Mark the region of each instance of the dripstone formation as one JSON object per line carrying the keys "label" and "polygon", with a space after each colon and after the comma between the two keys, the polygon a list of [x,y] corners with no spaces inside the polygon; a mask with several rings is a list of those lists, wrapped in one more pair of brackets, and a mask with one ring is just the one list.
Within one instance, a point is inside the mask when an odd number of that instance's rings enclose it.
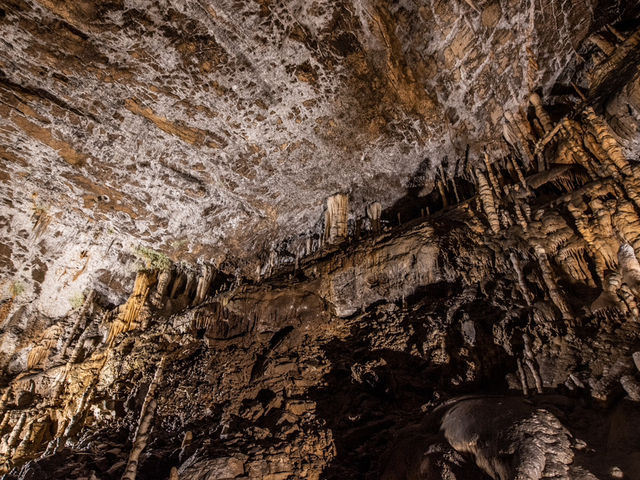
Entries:
{"label": "dripstone formation", "polygon": [[[5,291],[0,310],[0,472],[6,480],[67,479],[274,480],[313,479],[449,480],[640,479],[640,8],[633,3],[468,1],[464,2],[346,2],[302,4],[272,3],[137,2],[12,2],[0,10],[7,48],[27,53],[25,57],[0,56],[0,137],[12,142],[0,147],[9,194],[2,193],[6,239],[0,239]],[[110,134],[116,149],[135,146],[140,178],[101,177],[92,168],[112,169],[129,151],[104,160]],[[314,53],[290,72],[297,80],[275,94],[291,41]],[[229,231],[196,230],[199,209],[213,194],[229,197],[206,214]],[[82,187],[94,192],[77,211],[55,211],[78,195]],[[147,181],[161,150],[172,174]],[[205,97],[188,94],[198,84],[227,107],[215,113]],[[52,182],[26,200],[25,193],[49,168]],[[52,150],[71,166],[36,167]],[[284,60],[271,68],[257,62],[250,46],[258,44],[267,61]],[[215,169],[207,167],[209,149],[226,150]],[[25,86],[26,73],[40,65],[47,75]],[[79,66],[97,87],[90,91],[78,84]],[[324,93],[311,104],[299,82]],[[180,207],[192,213],[175,224],[166,218]],[[264,105],[243,103],[256,89],[264,94]],[[141,124],[153,129],[155,138],[134,138]],[[232,170],[256,183],[229,183]],[[298,111],[276,124],[285,103]],[[238,32],[242,22],[257,26],[255,36]],[[68,83],[69,101],[51,92]],[[76,231],[79,235],[66,254],[61,245]],[[62,43],[71,51],[64,59],[53,54]],[[58,207],[40,200],[60,192]],[[350,161],[331,169],[330,155]],[[287,158],[290,167],[262,165]],[[291,198],[278,198],[278,180]],[[378,95],[368,101],[361,92],[366,87]],[[117,241],[98,233],[112,227]],[[150,68],[135,78],[133,66]],[[236,89],[224,83],[237,74]],[[541,17],[557,22],[543,28]]]}

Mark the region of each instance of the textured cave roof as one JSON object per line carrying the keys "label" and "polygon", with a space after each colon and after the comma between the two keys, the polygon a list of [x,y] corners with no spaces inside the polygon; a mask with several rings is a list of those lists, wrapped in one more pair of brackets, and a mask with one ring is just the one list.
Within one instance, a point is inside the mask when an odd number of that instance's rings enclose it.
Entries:
{"label": "textured cave roof", "polygon": [[128,264],[132,247],[143,243],[178,260],[204,260],[249,273],[276,242],[318,230],[325,197],[339,191],[350,193],[353,212],[361,214],[363,205],[377,199],[386,207],[403,196],[409,186],[431,188],[436,167],[446,158],[450,170],[459,167],[457,159],[473,157],[484,147],[499,149],[504,111],[524,106],[531,91],[548,92],[581,64],[577,53],[586,35],[605,20],[620,18],[627,2],[567,1],[467,0],[337,1],[123,0],[5,0],[0,3],[0,142],[1,214],[0,266],[3,279],[17,278],[55,314],[62,290],[71,295],[96,281],[116,292],[127,272],[115,266]]}

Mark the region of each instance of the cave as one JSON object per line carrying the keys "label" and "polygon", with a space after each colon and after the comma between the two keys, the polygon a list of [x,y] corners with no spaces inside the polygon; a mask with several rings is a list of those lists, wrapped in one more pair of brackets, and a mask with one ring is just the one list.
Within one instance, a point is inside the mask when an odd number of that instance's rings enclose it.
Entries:
{"label": "cave", "polygon": [[640,1],[623,0],[0,0],[0,478],[4,480],[556,480],[640,479]]}

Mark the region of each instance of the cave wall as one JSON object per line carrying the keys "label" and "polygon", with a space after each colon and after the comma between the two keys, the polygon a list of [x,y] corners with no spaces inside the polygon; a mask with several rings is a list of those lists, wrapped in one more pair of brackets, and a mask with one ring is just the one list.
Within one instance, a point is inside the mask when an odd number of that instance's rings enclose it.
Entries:
{"label": "cave wall", "polygon": [[[331,27],[299,23],[278,48],[295,41],[329,63],[310,71],[306,66],[296,73],[297,82],[325,88],[347,63],[363,71],[347,74],[331,101],[357,102],[364,109],[363,82],[379,96],[369,95],[373,112],[344,107],[360,121],[388,123],[374,131],[376,143],[357,146],[359,138],[339,123],[332,127],[359,148],[376,150],[381,163],[361,156],[357,173],[382,172],[365,193],[343,188],[346,181],[333,164],[314,163],[298,180],[320,176],[315,167],[330,170],[312,194],[279,184],[287,192],[303,195],[313,213],[305,221],[289,221],[287,238],[269,230],[266,250],[260,236],[266,231],[236,215],[236,206],[224,205],[247,236],[231,228],[221,235],[194,227],[198,208],[219,193],[227,202],[246,202],[238,185],[231,195],[203,179],[204,191],[175,189],[189,199],[172,202],[167,182],[195,182],[208,168],[177,161],[184,143],[201,163],[216,124],[204,118],[214,111],[167,100],[171,92],[152,89],[154,74],[167,83],[172,62],[186,85],[201,88],[186,72],[192,55],[233,77],[241,68],[223,40],[201,39],[212,51],[175,43],[183,38],[171,31],[172,21],[198,33],[198,21],[219,29],[215,38],[237,41],[241,19],[274,37],[282,26],[283,5],[269,3],[243,5],[233,18],[200,2],[186,3],[187,14],[151,5],[133,13],[126,3],[8,2],[1,19],[12,28],[4,41],[25,49],[33,42],[42,42],[25,55],[15,55],[10,62],[52,61],[47,72],[64,68],[66,81],[55,76],[24,86],[24,64],[1,77],[3,135],[8,135],[4,227],[9,234],[1,243],[6,293],[0,307],[0,469],[5,479],[320,479],[640,478],[640,165],[637,163],[640,32],[632,15],[635,5],[546,2],[540,10],[516,2],[342,4],[311,11]],[[153,44],[159,52],[157,73],[108,69],[118,56],[144,57]],[[148,230],[165,249],[130,248],[127,243],[140,236],[123,225]],[[189,167],[188,176],[133,174],[166,162]],[[96,190],[75,213],[59,186]],[[423,135],[457,161],[416,159],[430,148],[418,139]],[[76,53],[41,55],[63,31]],[[338,150],[322,150],[348,172],[354,151],[338,154],[340,140],[325,140]],[[100,88],[77,81],[79,71],[114,89],[104,92],[104,106],[93,103]],[[134,170],[108,160],[113,152],[128,155],[139,145]],[[92,122],[103,146],[90,156],[80,154],[97,137],[79,133]],[[305,138],[307,122],[284,122],[288,138]],[[399,120],[419,115],[416,138],[407,137]],[[100,123],[107,121],[133,144],[122,144]],[[180,216],[153,205],[153,200],[184,208]],[[236,101],[254,79],[249,72],[237,98],[227,91],[223,101]],[[92,164],[117,173],[90,179]],[[142,42],[137,47],[118,44],[126,33]],[[81,90],[50,93],[57,81]],[[414,184],[394,190],[393,181],[409,176]],[[288,102],[300,87],[296,82],[281,95]],[[256,182],[268,190],[275,177],[259,176]],[[401,149],[401,166],[385,147]],[[520,67],[483,60],[509,58]],[[230,245],[226,251],[208,250],[203,245]],[[480,101],[486,88],[497,105]],[[363,131],[353,118],[341,117],[353,129]],[[62,141],[62,129],[82,125]],[[402,150],[402,137],[420,146]],[[164,58],[173,48],[186,56]],[[266,51],[247,47],[247,57]]]}

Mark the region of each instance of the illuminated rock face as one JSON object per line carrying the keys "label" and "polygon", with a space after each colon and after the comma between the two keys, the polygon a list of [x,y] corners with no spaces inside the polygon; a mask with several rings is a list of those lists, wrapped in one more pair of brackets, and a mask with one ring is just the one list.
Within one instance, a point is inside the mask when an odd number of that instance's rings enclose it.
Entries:
{"label": "illuminated rock face", "polygon": [[637,151],[640,24],[637,6],[566,5],[550,0],[531,7],[512,2],[235,2],[134,2],[11,2],[0,5],[5,48],[0,54],[0,130],[3,180],[2,295],[0,315],[0,471],[10,479],[321,479],[544,479],[638,478],[640,401],[640,170]]}

